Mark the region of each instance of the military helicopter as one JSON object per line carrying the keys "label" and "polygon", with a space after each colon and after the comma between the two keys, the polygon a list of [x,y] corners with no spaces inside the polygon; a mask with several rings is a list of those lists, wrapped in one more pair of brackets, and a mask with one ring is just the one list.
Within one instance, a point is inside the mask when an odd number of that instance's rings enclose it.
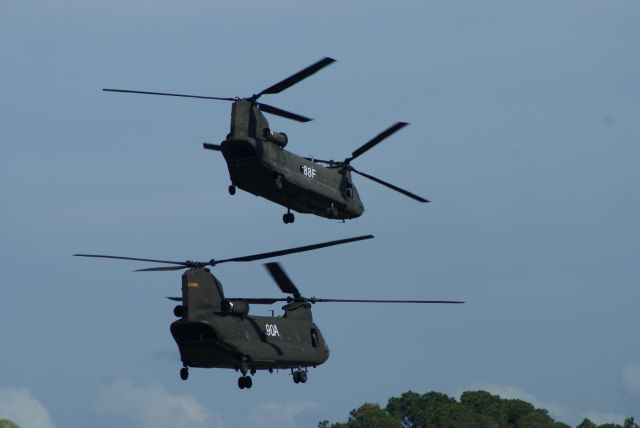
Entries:
{"label": "military helicopter", "polygon": [[258,196],[262,197],[288,208],[282,219],[285,224],[294,223],[295,217],[291,210],[303,213],[310,213],[326,218],[343,220],[359,217],[364,213],[364,207],[352,179],[351,172],[356,173],[420,202],[430,202],[406,190],[354,168],[351,162],[405,126],[407,122],[398,122],[382,132],[358,148],[348,157],[341,161],[325,160],[299,156],[284,149],[288,142],[288,136],[282,132],[272,132],[263,112],[306,123],[312,119],[257,101],[263,95],[279,93],[333,63],[334,59],[326,57],[283,80],[249,97],[243,98],[218,97],[119,89],[104,88],[103,91],[232,101],[230,132],[221,144],[203,143],[204,148],[222,152],[229,171],[231,183],[228,188],[229,194],[234,195],[237,187]]}
{"label": "military helicopter", "polygon": [[[91,254],[75,254],[75,256],[151,262],[172,265],[139,269],[136,271],[171,271],[187,269],[182,275],[182,297],[167,297],[180,303],[174,309],[174,315],[179,318],[171,324],[170,331],[178,347],[183,366],[180,370],[180,379],[187,380],[189,376],[189,367],[234,369],[242,374],[237,383],[240,389],[251,388],[253,375],[259,370],[265,370],[272,374],[274,370],[290,370],[294,383],[306,383],[308,370],[325,362],[329,356],[329,348],[318,327],[312,320],[311,304],[329,302],[352,303],[464,303],[458,301],[408,300],[329,299],[303,296],[278,263],[266,263],[267,270],[280,289],[288,297],[264,298],[233,298],[225,296],[221,282],[211,274],[208,268],[225,262],[246,262],[275,257],[373,238],[372,234],[282,250],[220,260],[213,259],[206,262],[162,260]],[[261,316],[249,315],[250,305],[269,305],[284,301],[283,316]]]}

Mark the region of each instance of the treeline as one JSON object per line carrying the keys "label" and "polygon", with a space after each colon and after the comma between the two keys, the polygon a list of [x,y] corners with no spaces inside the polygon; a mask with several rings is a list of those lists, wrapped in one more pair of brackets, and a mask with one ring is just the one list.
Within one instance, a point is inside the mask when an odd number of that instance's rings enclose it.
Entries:
{"label": "treeline", "polygon": [[[366,403],[351,412],[347,422],[331,423],[325,420],[319,423],[319,428],[571,428],[568,424],[554,420],[545,409],[538,409],[528,402],[517,399],[504,399],[484,391],[469,391],[462,394],[459,402],[453,398],[439,392],[429,392],[421,395],[413,392],[407,392],[398,397],[392,397],[383,409],[377,404]],[[640,428],[632,416],[624,420],[624,425],[612,423],[597,425],[588,419],[584,419],[576,428]]]}

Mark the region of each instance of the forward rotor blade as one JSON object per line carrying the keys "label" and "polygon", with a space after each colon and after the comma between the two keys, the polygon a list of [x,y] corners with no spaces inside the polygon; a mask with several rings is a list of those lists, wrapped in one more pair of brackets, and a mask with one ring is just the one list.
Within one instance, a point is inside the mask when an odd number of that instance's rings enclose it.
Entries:
{"label": "forward rotor blade", "polygon": [[273,85],[257,94],[256,99],[262,95],[267,94],[274,94],[279,93],[315,73],[321,69],[336,61],[334,59],[327,57],[311,65],[289,77]]}
{"label": "forward rotor blade", "polygon": [[281,109],[267,104],[261,103],[256,103],[261,111],[275,115],[287,118],[293,120],[301,122],[307,122],[313,120],[307,117],[290,112]]}
{"label": "forward rotor blade", "polygon": [[384,181],[371,175],[359,171],[352,167],[350,167],[351,171],[352,171],[371,180],[383,185],[402,194],[420,202],[429,202],[429,200],[425,199],[406,190],[394,185]]}
{"label": "forward rotor blade", "polygon": [[141,94],[158,95],[180,97],[192,98],[205,99],[217,100],[230,101],[234,101],[234,98],[226,97],[217,97],[203,96],[183,94],[167,93],[158,92],[140,91],[135,90],[113,89],[104,88],[101,90],[108,92],[132,93]]}
{"label": "forward rotor blade", "polygon": [[134,270],[134,272],[141,272],[162,271],[174,271],[184,269],[188,267],[188,266],[183,265],[181,266],[173,266],[145,268],[139,269]]}
{"label": "forward rotor blade", "polygon": [[151,259],[137,258],[118,256],[103,255],[87,254],[74,254],[74,256],[84,257],[101,258],[114,259],[127,260],[138,261],[159,263],[172,264],[177,265],[186,266],[186,263],[181,261],[172,261]]}
{"label": "forward rotor blade", "polygon": [[182,297],[165,297],[169,300],[178,302],[182,302]]}
{"label": "forward rotor blade", "polygon": [[333,302],[344,303],[406,303],[429,304],[462,304],[466,302],[462,301],[434,300],[382,300],[360,299],[325,299],[312,297],[308,300],[313,303]]}
{"label": "forward rotor blade", "polygon": [[203,144],[203,148],[205,149],[217,151],[221,151],[221,145],[216,144],[204,143]]}
{"label": "forward rotor blade", "polygon": [[376,145],[396,132],[409,124],[405,122],[398,122],[376,136],[368,142],[363,145],[357,149],[353,152],[351,157],[346,160],[346,162],[349,162],[361,155],[372,148]]}
{"label": "forward rotor blade", "polygon": [[290,279],[280,264],[276,262],[272,262],[270,263],[266,263],[265,266],[271,275],[272,277],[283,293],[293,295],[295,299],[301,296],[299,291]]}

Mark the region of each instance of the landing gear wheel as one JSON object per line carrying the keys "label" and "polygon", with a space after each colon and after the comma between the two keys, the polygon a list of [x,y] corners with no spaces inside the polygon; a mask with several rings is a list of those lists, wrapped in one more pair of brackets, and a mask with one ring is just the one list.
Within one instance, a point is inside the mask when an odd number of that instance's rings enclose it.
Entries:
{"label": "landing gear wheel", "polygon": [[252,386],[252,378],[248,376],[243,376],[238,379],[238,385],[240,389],[250,389]]}
{"label": "landing gear wheel", "polygon": [[188,379],[189,375],[188,367],[184,367],[180,369],[180,377],[181,379],[186,381]]}
{"label": "landing gear wheel", "polygon": [[298,384],[299,383],[306,383],[307,381],[307,375],[306,371],[298,370],[292,373],[294,383]]}
{"label": "landing gear wheel", "polygon": [[236,191],[236,186],[232,184],[228,187],[228,191],[230,195],[235,195]]}
{"label": "landing gear wheel", "polygon": [[289,211],[283,215],[283,222],[286,224],[292,223],[295,221],[295,217],[294,214]]}

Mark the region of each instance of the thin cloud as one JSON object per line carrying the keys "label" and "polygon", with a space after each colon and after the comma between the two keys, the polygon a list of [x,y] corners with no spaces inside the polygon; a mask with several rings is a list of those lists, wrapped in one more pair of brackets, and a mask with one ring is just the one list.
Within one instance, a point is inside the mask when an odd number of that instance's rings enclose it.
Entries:
{"label": "thin cloud", "polygon": [[214,428],[223,426],[219,417],[211,413],[194,398],[187,395],[174,395],[159,385],[136,386],[125,380],[117,380],[105,386],[100,392],[97,403],[98,412],[103,416],[117,421],[119,427],[156,428],[172,428],[186,426],[193,428]]}
{"label": "thin cloud", "polygon": [[267,403],[259,405],[251,414],[247,416],[247,422],[246,426],[251,426],[255,428],[295,428],[300,426],[300,422],[296,418],[303,412],[310,409],[320,408],[319,404],[311,402],[287,402],[283,403]]}
{"label": "thin cloud", "polygon": [[0,418],[5,418],[11,420],[20,426],[32,428],[56,428],[47,410],[31,393],[28,388],[0,387]]}

